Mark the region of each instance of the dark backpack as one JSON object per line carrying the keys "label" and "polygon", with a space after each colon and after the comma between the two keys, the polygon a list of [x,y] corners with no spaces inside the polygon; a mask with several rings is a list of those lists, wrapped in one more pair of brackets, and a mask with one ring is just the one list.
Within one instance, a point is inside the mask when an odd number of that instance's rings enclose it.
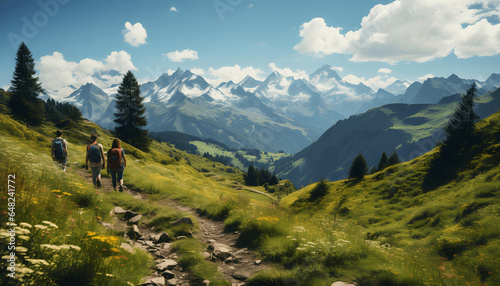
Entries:
{"label": "dark backpack", "polygon": [[99,148],[96,144],[93,144],[89,146],[89,150],[88,148],[90,162],[98,163],[101,162],[101,152]]}
{"label": "dark backpack", "polygon": [[108,154],[108,163],[109,168],[116,169],[120,168],[122,165],[122,152],[121,148],[114,148],[110,150]]}
{"label": "dark backpack", "polygon": [[61,161],[65,159],[65,153],[62,139],[57,138],[53,140],[53,149],[56,160]]}

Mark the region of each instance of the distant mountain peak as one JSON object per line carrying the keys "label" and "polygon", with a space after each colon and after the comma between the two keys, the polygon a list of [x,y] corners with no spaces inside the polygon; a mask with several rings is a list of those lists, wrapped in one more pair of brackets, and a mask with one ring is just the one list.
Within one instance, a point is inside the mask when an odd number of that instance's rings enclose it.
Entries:
{"label": "distant mountain peak", "polygon": [[333,78],[339,82],[343,81],[342,80],[340,76],[338,74],[334,69],[333,70],[331,65],[325,64],[320,68],[310,75],[311,78],[316,77],[322,77]]}
{"label": "distant mountain peak", "polygon": [[455,83],[461,83],[463,82],[462,79],[461,79],[455,74],[450,75],[447,79],[449,81]]}

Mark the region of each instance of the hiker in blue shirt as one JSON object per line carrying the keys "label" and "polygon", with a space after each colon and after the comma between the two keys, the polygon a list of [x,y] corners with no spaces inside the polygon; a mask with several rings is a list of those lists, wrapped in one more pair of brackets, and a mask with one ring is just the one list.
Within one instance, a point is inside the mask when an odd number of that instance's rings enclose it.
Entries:
{"label": "hiker in blue shirt", "polygon": [[92,171],[92,181],[95,187],[100,188],[101,184],[100,180],[101,176],[100,174],[101,168],[104,168],[105,164],[105,160],[103,148],[101,144],[97,142],[97,135],[91,135],[90,140],[91,144],[87,145],[86,160],[86,167],[87,171],[89,166]]}
{"label": "hiker in blue shirt", "polygon": [[111,173],[112,179],[112,184],[115,191],[117,186],[117,180],[119,183],[119,191],[122,192],[123,190],[123,173],[126,166],[125,151],[121,148],[120,139],[114,139],[112,143],[112,147],[107,153],[108,160],[107,169],[108,174]]}
{"label": "hiker in blue shirt", "polygon": [[68,153],[67,144],[66,140],[62,138],[62,131],[57,129],[56,134],[56,138],[53,139],[51,143],[51,153],[53,160],[58,162],[63,170],[64,172],[66,169],[66,163],[68,159]]}

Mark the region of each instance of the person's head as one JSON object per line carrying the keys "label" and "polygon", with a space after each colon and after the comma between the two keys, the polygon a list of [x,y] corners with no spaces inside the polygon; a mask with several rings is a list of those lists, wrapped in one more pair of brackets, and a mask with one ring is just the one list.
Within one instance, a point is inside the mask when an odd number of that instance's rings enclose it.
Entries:
{"label": "person's head", "polygon": [[92,144],[93,143],[96,142],[97,138],[97,135],[93,134],[90,136],[90,140]]}
{"label": "person's head", "polygon": [[116,138],[115,138],[112,143],[112,148],[121,148],[120,140]]}
{"label": "person's head", "polygon": [[62,130],[57,130],[56,133],[56,137],[58,137],[62,136]]}

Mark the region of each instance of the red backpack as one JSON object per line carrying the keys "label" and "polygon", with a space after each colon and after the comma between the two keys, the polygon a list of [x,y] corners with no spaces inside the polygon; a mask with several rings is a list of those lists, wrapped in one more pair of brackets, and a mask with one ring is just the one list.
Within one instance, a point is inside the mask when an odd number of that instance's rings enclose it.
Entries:
{"label": "red backpack", "polygon": [[122,152],[121,148],[114,148],[109,151],[108,162],[108,164],[109,168],[116,169],[120,168],[122,165]]}

